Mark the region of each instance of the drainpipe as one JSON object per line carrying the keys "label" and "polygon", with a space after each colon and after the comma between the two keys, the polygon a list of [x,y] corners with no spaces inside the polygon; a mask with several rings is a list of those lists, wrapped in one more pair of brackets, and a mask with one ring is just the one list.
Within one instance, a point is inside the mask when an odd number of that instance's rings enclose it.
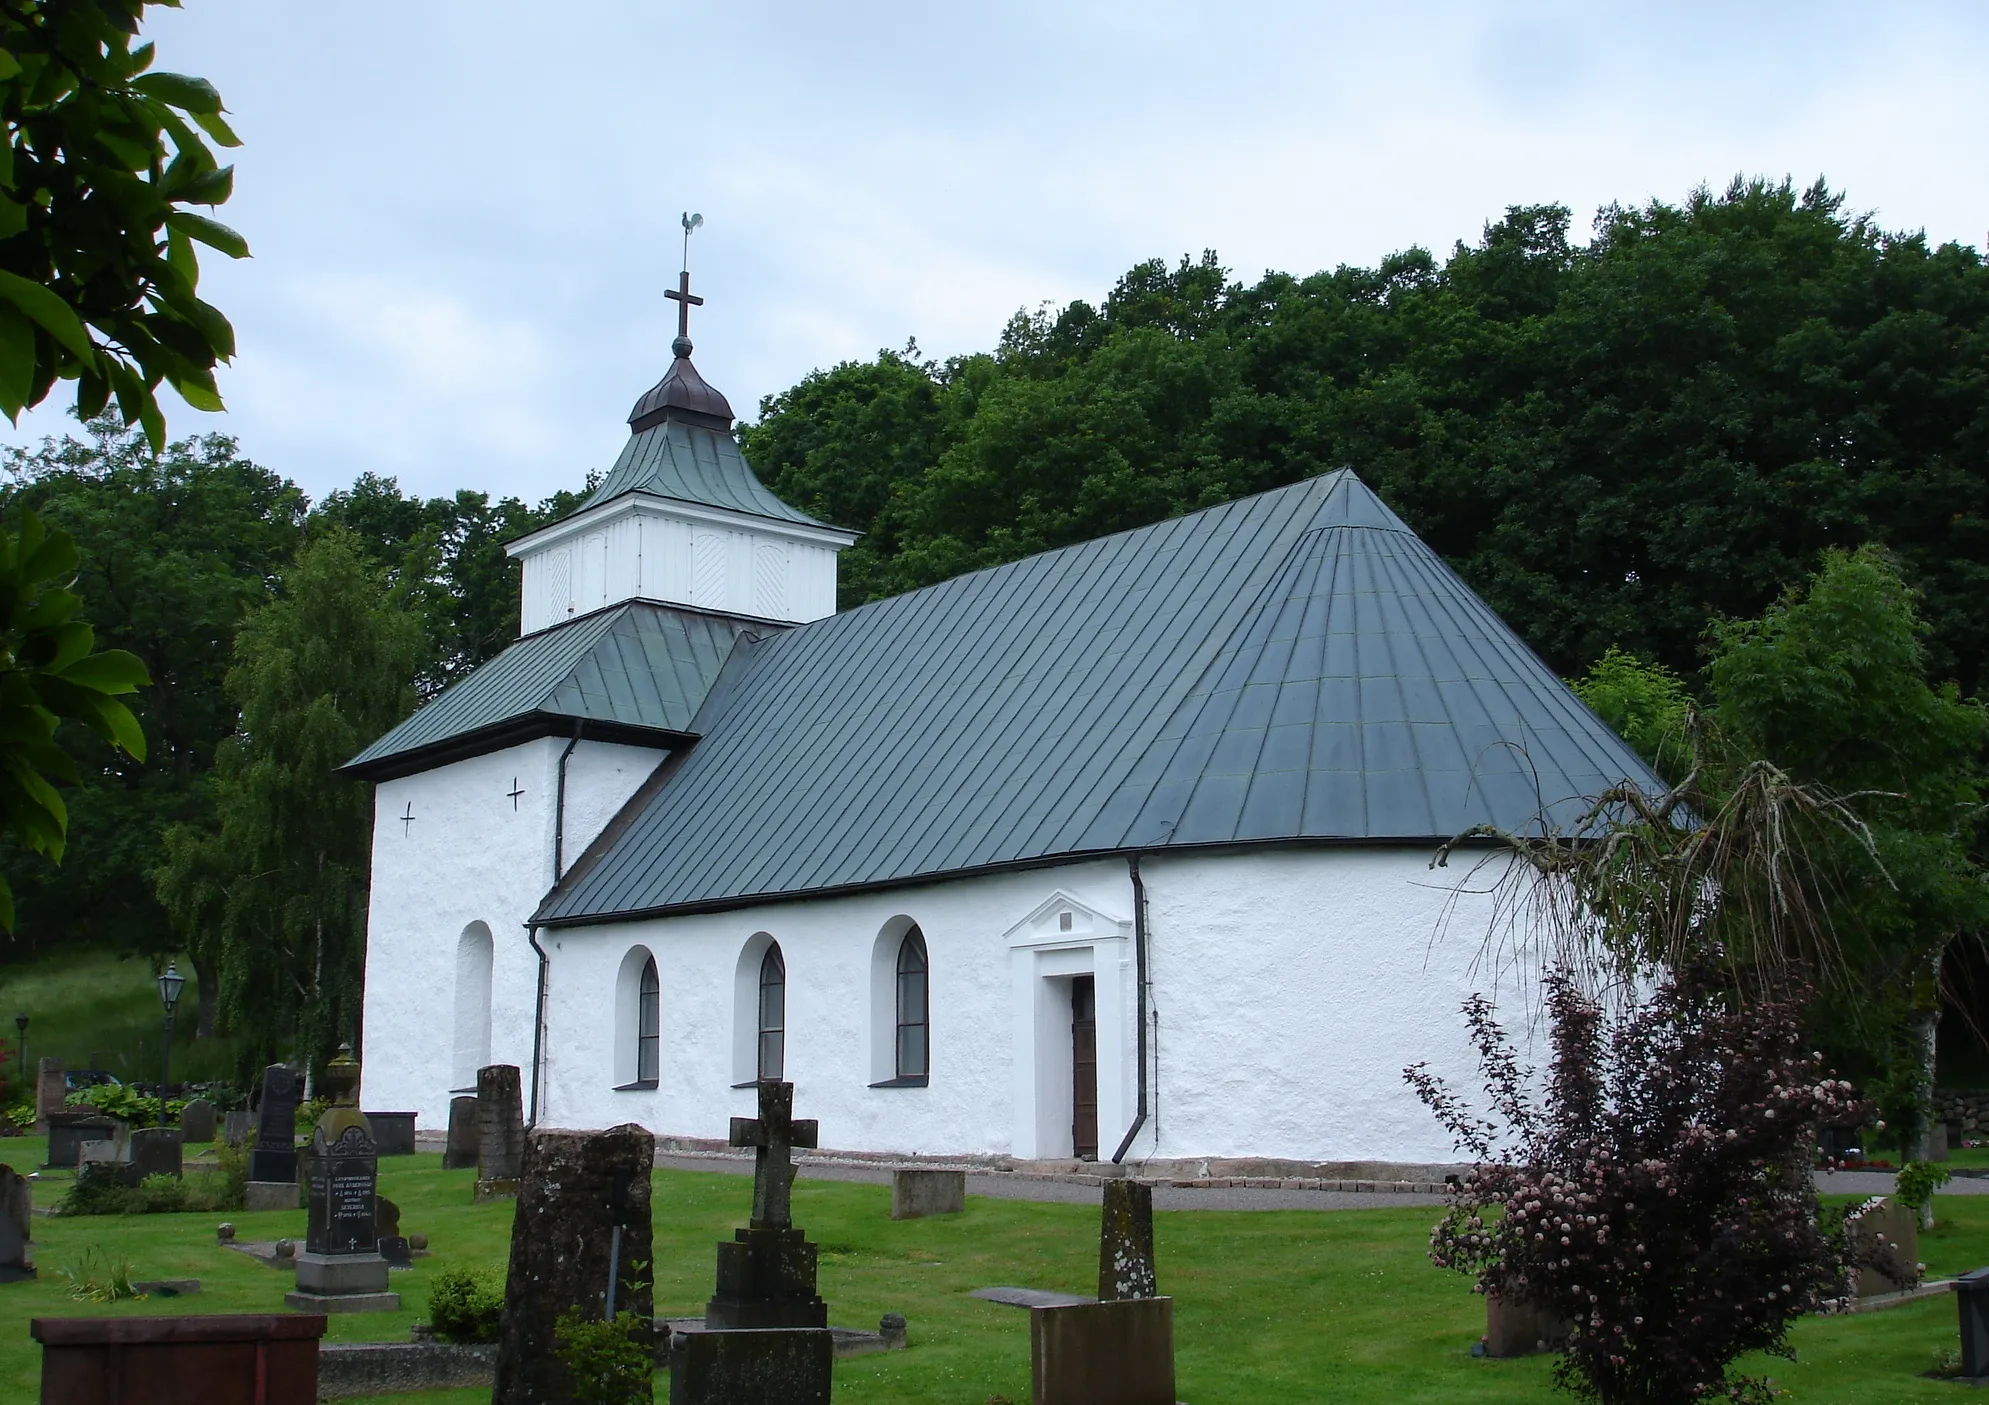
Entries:
{"label": "drainpipe", "polygon": [[[530,1110],[527,1125],[534,1128],[539,1119],[549,968],[549,955],[539,943],[536,924],[527,923],[528,941],[537,956],[537,981],[531,1078]],[[576,719],[573,733],[559,757],[556,773],[556,784],[553,883],[555,887],[563,876],[564,816],[568,763],[581,737],[581,723]]]}
{"label": "drainpipe", "polygon": [[1148,1058],[1147,1013],[1149,996],[1147,906],[1145,889],[1140,870],[1140,854],[1134,853],[1128,857],[1130,881],[1133,889],[1138,1008],[1137,1050],[1138,1058],[1136,1116],[1110,1160],[1115,1164],[1122,1163],[1128,1151],[1148,1120]]}
{"label": "drainpipe", "polygon": [[526,1128],[535,1128],[539,1118],[540,1096],[540,1074],[545,1026],[545,1014],[548,984],[548,954],[539,943],[536,924],[527,923],[526,927],[529,943],[537,956],[538,964],[530,1095],[530,1110]]}

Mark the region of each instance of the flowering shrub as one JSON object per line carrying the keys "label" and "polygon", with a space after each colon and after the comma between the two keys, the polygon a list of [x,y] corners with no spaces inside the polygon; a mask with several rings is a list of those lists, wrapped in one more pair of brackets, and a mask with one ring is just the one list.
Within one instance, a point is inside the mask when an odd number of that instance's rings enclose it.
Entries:
{"label": "flowering shrub", "polygon": [[1431,1235],[1431,1261],[1475,1278],[1475,1290],[1547,1309],[1571,1326],[1556,1381],[1579,1397],[1606,1405],[1657,1405],[1697,1399],[1766,1400],[1765,1383],[1728,1374],[1733,1360],[1755,1349],[1786,1355],[1789,1322],[1845,1296],[1855,1257],[1841,1219],[1821,1209],[1811,1174],[1818,1125],[1863,1117],[1849,1084],[1829,1077],[1800,1041],[1799,1005],[1792,999],[1740,1000],[1704,965],[1692,967],[1610,1016],[1564,972],[1546,982],[1554,1054],[1540,1101],[1486,1000],[1475,998],[1465,1009],[1500,1125],[1477,1114],[1419,1064],[1404,1076],[1478,1164]]}

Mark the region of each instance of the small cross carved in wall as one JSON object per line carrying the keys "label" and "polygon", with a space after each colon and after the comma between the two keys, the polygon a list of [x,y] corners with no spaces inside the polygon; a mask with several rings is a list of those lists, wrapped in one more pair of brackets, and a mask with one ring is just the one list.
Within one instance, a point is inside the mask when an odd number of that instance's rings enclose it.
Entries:
{"label": "small cross carved in wall", "polygon": [[406,806],[404,815],[399,817],[404,827],[404,837],[411,834],[411,826],[415,817],[412,813],[411,800]]}
{"label": "small cross carved in wall", "polygon": [[514,776],[512,789],[507,793],[513,802],[514,812],[518,810],[519,800],[523,793],[516,777]]}

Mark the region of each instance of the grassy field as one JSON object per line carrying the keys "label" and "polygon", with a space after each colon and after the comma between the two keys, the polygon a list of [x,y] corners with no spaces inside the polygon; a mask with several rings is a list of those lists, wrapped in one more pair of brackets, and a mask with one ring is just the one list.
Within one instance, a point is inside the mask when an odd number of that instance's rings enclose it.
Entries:
{"label": "grassy field", "polygon": [[[48,1054],[62,1057],[70,1068],[103,1068],[125,1081],[156,1082],[159,1076],[163,1014],[153,971],[147,962],[91,949],[54,951],[40,958],[0,966],[0,1038],[4,1038],[10,1087],[18,1048],[15,1018],[20,1012],[30,1015],[26,1050],[31,1063]],[[182,997],[174,1038],[173,1077],[175,1081],[227,1078],[233,1074],[233,1053],[227,1040],[193,1041],[195,991],[190,979]]]}
{"label": "grassy field", "polygon": [[[1328,1212],[1168,1212],[1157,1223],[1160,1282],[1176,1298],[1180,1397],[1194,1405],[1249,1405],[1264,1401],[1523,1403],[1553,1399],[1547,1358],[1492,1362],[1468,1354],[1482,1327],[1482,1308],[1462,1279],[1430,1268],[1423,1256],[1431,1209]],[[822,1247],[821,1288],[835,1324],[870,1327],[888,1310],[909,1319],[911,1350],[839,1363],[836,1394],[845,1405],[909,1401],[971,1405],[1028,1399],[1027,1314],[967,1297],[968,1290],[997,1283],[1087,1292],[1096,1282],[1096,1210],[974,1198],[961,1216],[897,1223],[888,1218],[888,1188],[802,1180],[795,1192],[796,1219]],[[38,1282],[0,1287],[0,1400],[36,1399],[40,1358],[26,1327],[31,1316],[280,1310],[288,1277],[214,1243],[215,1214],[37,1221]],[[1938,1350],[1956,1344],[1955,1305],[1945,1297],[1885,1312],[1806,1322],[1797,1330],[1798,1362],[1755,1362],[1801,1403],[1955,1402],[1955,1385],[1923,1377]],[[381,1190],[403,1207],[403,1231],[428,1233],[435,1253],[395,1279],[403,1311],[332,1318],[331,1340],[402,1339],[424,1310],[426,1286],[440,1266],[461,1262],[499,1274],[508,1248],[510,1205],[470,1205],[471,1171],[443,1172],[435,1155],[383,1161]],[[750,1192],[743,1177],[658,1171],[653,1181],[657,1306],[666,1315],[695,1315],[712,1287],[713,1244],[744,1219]],[[102,1306],[71,1302],[60,1270],[91,1247],[129,1259],[139,1278],[199,1277],[200,1297]],[[1989,1198],[1946,1197],[1921,1255],[1939,1276],[1989,1263]],[[302,1212],[231,1215],[243,1239],[302,1238]],[[487,1390],[386,1397],[400,1405],[484,1405]],[[40,1161],[43,1143],[25,1138],[0,1140],[0,1158],[24,1169]],[[65,1183],[53,1176],[37,1186],[38,1203],[53,1204]]]}

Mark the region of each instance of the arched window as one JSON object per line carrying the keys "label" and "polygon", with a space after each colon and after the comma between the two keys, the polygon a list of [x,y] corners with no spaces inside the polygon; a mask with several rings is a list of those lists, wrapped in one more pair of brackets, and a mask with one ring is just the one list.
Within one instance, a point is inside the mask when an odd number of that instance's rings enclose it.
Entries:
{"label": "arched window", "polygon": [[638,1080],[654,1083],[660,1078],[660,988],[656,964],[652,955],[645,963],[640,976],[637,1001],[636,1074]]}
{"label": "arched window", "polygon": [[779,1080],[783,1077],[784,1057],[785,994],[786,979],[784,962],[778,942],[769,945],[761,962],[759,977],[757,1076],[760,1080]]}
{"label": "arched window", "polygon": [[896,992],[895,1077],[902,1079],[927,1077],[929,1069],[928,959],[922,932],[914,925],[905,935],[899,947],[896,965]]}

